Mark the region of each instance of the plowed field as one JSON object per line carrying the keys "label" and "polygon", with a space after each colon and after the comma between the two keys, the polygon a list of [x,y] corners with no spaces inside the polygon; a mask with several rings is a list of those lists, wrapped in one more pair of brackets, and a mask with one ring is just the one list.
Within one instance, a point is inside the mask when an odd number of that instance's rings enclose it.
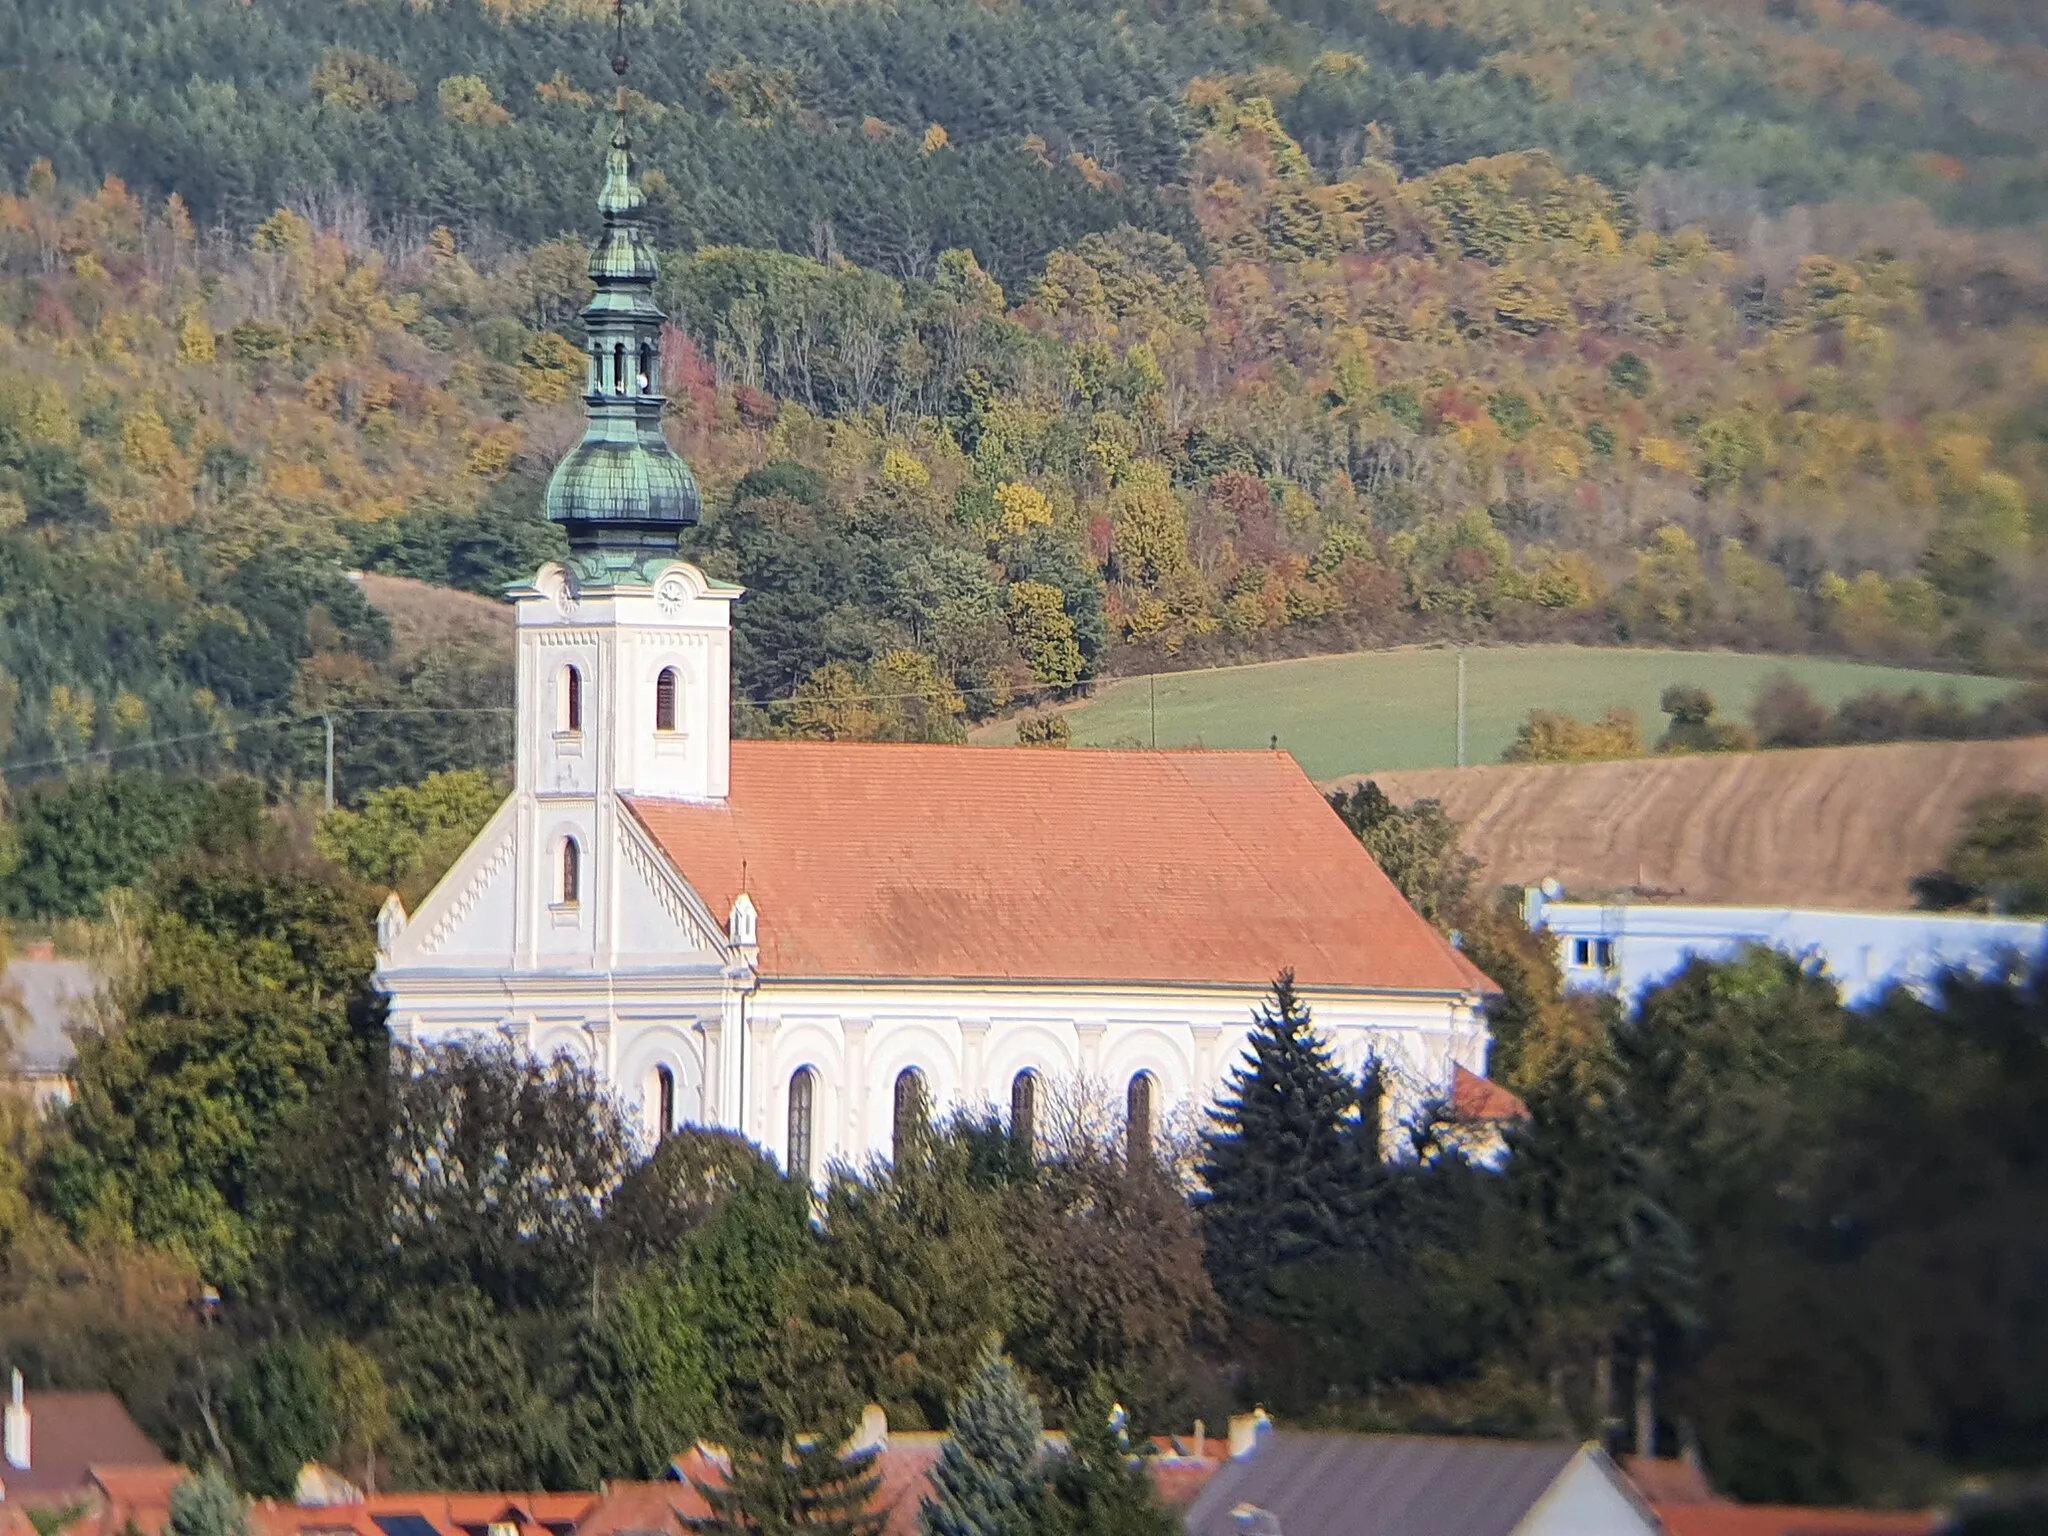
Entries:
{"label": "plowed field", "polygon": [[1435,796],[1465,828],[1465,843],[1488,882],[1530,884],[1554,876],[1578,894],[1635,890],[1696,901],[1879,909],[1910,906],[1910,877],[1940,864],[1969,800],[1991,788],[2048,790],[2048,736],[2008,741],[1898,744],[1577,764],[1396,771],[1372,775],[1398,803]]}

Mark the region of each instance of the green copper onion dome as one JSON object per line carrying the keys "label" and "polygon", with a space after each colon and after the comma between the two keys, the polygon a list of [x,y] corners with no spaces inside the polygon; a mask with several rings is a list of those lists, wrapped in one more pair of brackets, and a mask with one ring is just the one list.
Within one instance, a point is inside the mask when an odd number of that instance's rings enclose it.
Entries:
{"label": "green copper onion dome", "polygon": [[630,578],[648,557],[674,554],[681,530],[700,521],[700,495],[693,472],[665,441],[660,420],[667,401],[660,391],[660,332],[664,317],[651,296],[660,269],[639,217],[643,197],[632,179],[628,140],[622,123],[611,140],[605,185],[598,201],[605,228],[588,268],[597,290],[581,316],[586,326],[589,365],[585,399],[589,420],[583,439],[556,467],[545,496],[546,517],[565,526],[571,550],[570,565],[588,583]]}

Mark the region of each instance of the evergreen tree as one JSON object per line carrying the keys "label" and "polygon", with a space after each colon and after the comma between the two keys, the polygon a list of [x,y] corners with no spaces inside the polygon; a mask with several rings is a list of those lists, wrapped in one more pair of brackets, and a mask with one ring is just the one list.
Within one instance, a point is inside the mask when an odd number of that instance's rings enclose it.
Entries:
{"label": "evergreen tree", "polygon": [[1250,1060],[1234,1068],[1225,1092],[1212,1112],[1201,1173],[1210,1195],[1203,1211],[1209,1268],[1222,1298],[1232,1305],[1255,1304],[1277,1268],[1346,1246],[1354,1236],[1377,1158],[1380,1073],[1369,1070],[1364,1094],[1339,1070],[1295,991],[1292,971],[1283,971],[1274,983],[1271,1000],[1260,1007],[1249,1043]]}
{"label": "evergreen tree", "polygon": [[875,1448],[843,1454],[841,1435],[822,1435],[798,1439],[758,1441],[734,1448],[729,1472],[723,1484],[700,1482],[696,1485],[712,1513],[691,1523],[692,1529],[708,1536],[780,1536],[791,1532],[822,1533],[826,1536],[881,1536],[886,1519],[869,1508],[880,1481]]}
{"label": "evergreen tree", "polygon": [[1042,1465],[1042,1419],[1011,1362],[992,1346],[985,1353],[973,1380],[952,1407],[951,1432],[931,1477],[937,1495],[923,1500],[918,1523],[925,1536],[1026,1536],[1037,1529],[1046,1480]]}
{"label": "evergreen tree", "polygon": [[1068,1452],[1054,1473],[1047,1517],[1040,1528],[1057,1536],[1175,1536],[1181,1527],[1173,1514],[1165,1508],[1140,1458],[1133,1455],[1122,1431],[1111,1422],[1116,1410],[1109,1393],[1099,1385],[1085,1395],[1068,1427]]}

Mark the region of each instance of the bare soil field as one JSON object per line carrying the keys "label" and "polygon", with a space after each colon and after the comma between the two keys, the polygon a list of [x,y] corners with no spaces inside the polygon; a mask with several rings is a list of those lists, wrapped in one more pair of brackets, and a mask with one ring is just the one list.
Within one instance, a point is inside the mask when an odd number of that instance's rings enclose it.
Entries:
{"label": "bare soil field", "polygon": [[470,593],[401,577],[364,572],[356,578],[364,599],[387,616],[392,626],[394,644],[407,657],[441,646],[479,641],[510,651],[514,635],[515,617],[512,605]]}
{"label": "bare soil field", "polygon": [[1884,909],[1910,906],[1910,877],[1939,865],[1971,799],[1996,787],[2048,793],[2048,736],[2003,741],[1908,743],[1558,765],[1510,765],[1387,772],[1371,775],[1398,804],[1434,796],[1465,829],[1464,841],[1489,883],[1532,884],[1553,876],[1577,893],[1636,891],[1646,896],[1707,902]]}

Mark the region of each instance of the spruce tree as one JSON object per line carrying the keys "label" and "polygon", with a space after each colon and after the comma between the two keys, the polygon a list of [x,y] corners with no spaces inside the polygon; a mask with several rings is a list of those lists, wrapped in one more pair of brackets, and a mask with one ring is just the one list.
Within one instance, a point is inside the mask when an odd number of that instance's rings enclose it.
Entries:
{"label": "spruce tree", "polygon": [[1249,1060],[1235,1067],[1204,1136],[1205,1158],[1200,1171],[1209,1193],[1202,1214],[1209,1267],[1220,1296],[1233,1306],[1255,1305],[1277,1269],[1344,1248],[1355,1239],[1377,1160],[1380,1074],[1369,1068],[1364,1093],[1337,1067],[1327,1044],[1313,1031],[1310,1013],[1297,997],[1291,970],[1275,979],[1271,999],[1260,1007],[1248,1044]]}
{"label": "spruce tree", "polygon": [[1110,1423],[1114,1410],[1110,1393],[1099,1385],[1084,1395],[1068,1426],[1068,1451],[1053,1474],[1045,1517],[1038,1529],[1052,1536],[1177,1536],[1181,1522],[1164,1506],[1140,1456],[1134,1455],[1121,1432]]}
{"label": "spruce tree", "polygon": [[1046,1477],[1042,1453],[1042,1419],[1012,1363],[992,1346],[985,1353],[971,1382],[952,1406],[950,1435],[930,1477],[936,1494],[922,1501],[918,1525],[925,1536],[1029,1536],[1040,1528]]}
{"label": "spruce tree", "polygon": [[875,1448],[843,1454],[839,1437],[819,1436],[792,1441],[761,1441],[733,1448],[729,1472],[722,1485],[700,1481],[695,1484],[710,1509],[710,1516],[690,1521],[693,1531],[712,1536],[882,1536],[886,1519],[869,1508],[880,1483]]}

